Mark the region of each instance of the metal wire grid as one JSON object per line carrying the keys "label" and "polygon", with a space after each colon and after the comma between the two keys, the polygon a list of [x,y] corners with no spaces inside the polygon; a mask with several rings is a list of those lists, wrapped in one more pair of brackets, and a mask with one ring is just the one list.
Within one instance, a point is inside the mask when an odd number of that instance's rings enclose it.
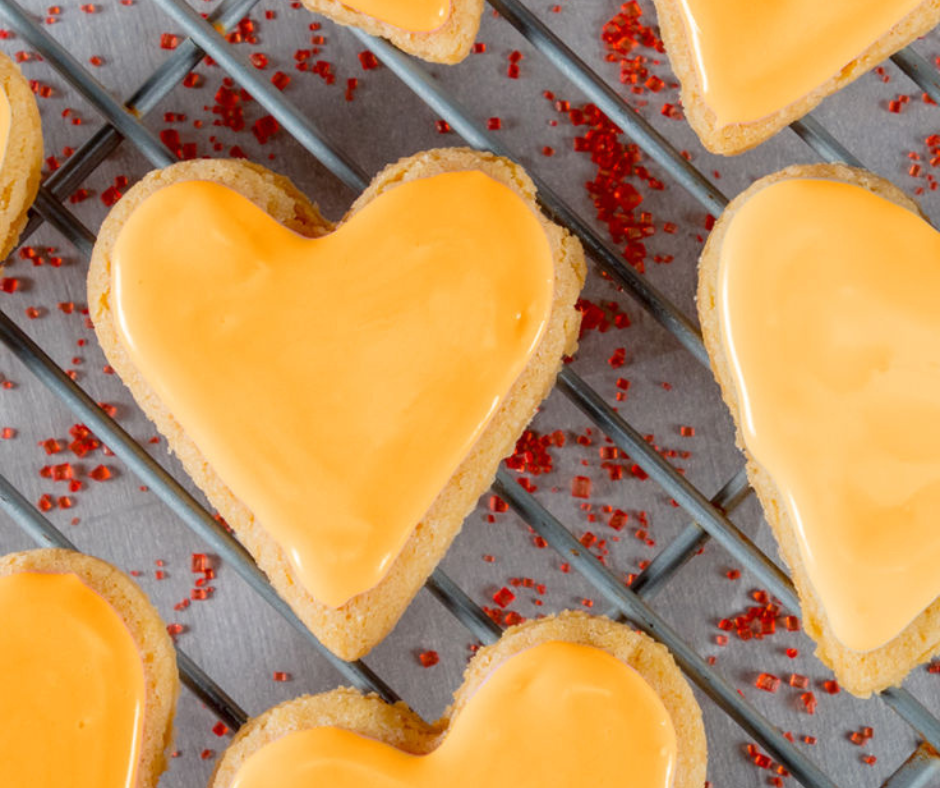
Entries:
{"label": "metal wire grid", "polygon": [[[568,366],[559,375],[558,388],[692,516],[694,521],[656,556],[630,588],[582,547],[570,532],[502,469],[492,487],[612,605],[610,615],[626,620],[667,645],[689,678],[807,787],[835,788],[836,783],[798,750],[690,647],[646,602],[710,537],[715,539],[791,611],[800,609],[791,580],[726,517],[750,493],[743,467],[710,499],[682,476]],[[207,53],[250,93],[278,122],[345,184],[360,191],[369,183],[366,173],[306,117],[258,75],[221,35],[249,13],[258,0],[224,0],[205,21],[181,0],[156,0],[190,37],[121,105],[64,49],[11,0],[0,0],[0,16],[109,121],[42,185],[24,239],[46,220],[87,257],[96,237],[61,203],[126,137],[157,167],[168,166],[175,157],[140,121]],[[355,686],[395,701],[395,692],[362,662],[344,663],[325,649],[279,597],[242,546],[68,376],[1,310],[0,340],[147,485]],[[518,0],[489,0],[492,7],[711,213],[718,216],[728,199]],[[577,234],[593,259],[703,364],[709,363],[695,323],[634,270],[533,172],[543,210]],[[354,29],[350,31],[473,147],[516,158],[483,129],[419,64],[384,42]],[[482,642],[494,642],[501,629],[439,568],[426,583],[430,592]],[[0,474],[0,505],[38,544],[75,548]],[[182,681],[234,729],[248,716],[200,667],[178,650]],[[902,688],[882,692],[881,698],[935,747],[940,750],[940,720]],[[810,115],[790,126],[823,160],[862,164]],[[940,773],[937,759],[919,749],[885,784],[894,788],[925,786]],[[922,57],[908,49],[894,55],[893,61],[933,99],[940,102],[940,83]]]}

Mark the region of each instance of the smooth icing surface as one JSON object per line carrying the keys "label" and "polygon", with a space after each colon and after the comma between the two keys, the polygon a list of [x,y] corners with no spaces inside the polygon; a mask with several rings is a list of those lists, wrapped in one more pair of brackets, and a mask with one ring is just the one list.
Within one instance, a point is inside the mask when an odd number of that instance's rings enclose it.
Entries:
{"label": "smooth icing surface", "polygon": [[889,642],[940,594],[940,531],[936,519],[940,501],[940,235],[919,216],[863,188],[835,181],[790,178],[770,185],[746,200],[732,219],[720,251],[719,308],[722,342],[731,364],[741,410],[741,433],[751,455],[773,478],[797,532],[802,558],[836,637],[849,649],[865,652]]}
{"label": "smooth icing surface", "polygon": [[134,364],[220,476],[286,552],[302,585],[318,600],[335,608],[377,584],[465,457],[527,363],[545,329],[553,296],[553,258],[548,239],[535,212],[510,188],[475,170],[409,181],[377,197],[331,235],[309,240],[288,230],[235,191],[214,183],[190,181],[161,188],[138,206],[123,227],[113,249],[111,301],[120,337]]}
{"label": "smooth icing surface", "polygon": [[130,788],[134,786],[142,733],[145,697],[144,671],[135,643],[122,619],[106,600],[72,574],[18,573],[0,578],[0,783],[6,788]]}
{"label": "smooth icing surface", "polygon": [[813,91],[838,73],[920,5],[924,0],[825,0],[680,0],[686,32],[692,44],[694,65],[701,82],[705,102],[716,114],[718,127],[757,121],[786,107]]}
{"label": "smooth icing surface", "polygon": [[673,782],[677,750],[674,726],[661,699],[638,672],[602,649],[564,642],[547,642],[515,654],[497,667],[461,710],[438,747],[429,755],[415,756],[375,740],[330,726],[293,732],[266,745],[246,758],[231,788],[308,788],[325,785],[337,788],[565,788],[576,786],[628,786],[632,788],[668,788]]}
{"label": "smooth icing surface", "polygon": [[0,165],[1,167],[5,159],[9,143],[9,139],[12,120],[12,110],[9,99],[5,90],[0,89]]}
{"label": "smooth icing surface", "polygon": [[442,26],[447,20],[450,14],[451,0],[342,0],[343,5],[406,31],[415,32],[431,32]]}

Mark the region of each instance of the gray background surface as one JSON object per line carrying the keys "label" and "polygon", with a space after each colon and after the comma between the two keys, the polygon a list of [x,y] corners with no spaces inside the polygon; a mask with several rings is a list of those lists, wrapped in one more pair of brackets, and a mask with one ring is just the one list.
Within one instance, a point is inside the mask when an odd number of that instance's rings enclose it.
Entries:
{"label": "gray background surface", "polygon": [[[15,439],[0,440],[0,467],[31,500],[69,494],[63,485],[40,477],[39,468],[51,462],[73,461],[84,483],[70,510],[54,509],[49,515],[83,549],[133,571],[167,620],[186,626],[178,642],[252,714],[302,693],[328,690],[341,682],[337,674],[226,567],[216,561],[215,595],[180,612],[173,608],[193,587],[189,556],[205,547],[114,458],[47,457],[37,441],[66,437],[75,419],[6,352],[0,349],[0,375],[15,385],[0,392],[0,426],[16,429]],[[721,549],[711,544],[655,598],[656,608],[758,707],[786,731],[819,737],[816,746],[800,745],[844,786],[876,786],[905,759],[917,741],[909,728],[880,702],[828,695],[820,684],[829,677],[804,635],[781,632],[762,641],[716,643],[717,621],[745,610],[758,583],[746,573],[734,581],[725,575],[734,565]],[[267,76],[281,70],[292,77],[284,93],[369,171],[428,147],[460,144],[457,135],[437,133],[434,114],[385,67],[364,72],[357,57],[363,46],[345,30],[281,1],[266,0],[254,12],[256,44],[240,43],[242,51],[267,55]],[[586,335],[574,367],[628,419],[664,447],[691,453],[677,462],[700,489],[712,495],[742,464],[712,376],[632,302],[593,272],[584,293],[590,300],[616,300],[630,316],[631,327]],[[596,174],[588,156],[572,149],[577,130],[542,94],[546,90],[578,107],[583,98],[509,26],[486,9],[479,38],[488,48],[457,67],[430,70],[482,119],[501,117],[500,139],[592,221],[595,213],[583,183]],[[625,574],[635,572],[689,520],[653,482],[631,477],[612,483],[600,465],[601,438],[595,429],[590,446],[575,441],[592,426],[561,394],[554,393],[532,426],[537,432],[566,431],[567,445],[551,450],[555,470],[533,478],[539,499],[579,536],[589,530],[608,540],[609,564]],[[81,313],[63,314],[59,302],[84,306],[86,261],[48,227],[29,240],[31,247],[57,247],[64,264],[36,266],[14,255],[6,275],[20,280],[16,294],[0,293],[0,305],[98,400],[115,404],[120,424],[145,443],[154,433],[116,377],[103,373],[104,360]],[[929,159],[925,138],[940,129],[940,113],[889,63],[884,77],[871,73],[823,104],[815,116],[872,169],[910,192],[925,186],[924,210],[936,219],[940,206],[925,177],[909,176],[909,150]],[[519,589],[511,609],[525,616],[583,606],[592,589],[576,574],[560,572],[558,555],[536,547],[525,524],[508,512],[488,523],[485,497],[442,565],[478,602],[493,607],[492,594],[516,576],[546,584],[543,607],[534,605],[535,592]],[[254,103],[245,105],[246,130],[215,127],[214,96],[225,76],[218,67],[202,64],[199,88],[178,87],[146,121],[156,131],[173,128],[202,155],[222,155],[236,144],[255,160],[289,175],[335,219],[354,197],[282,130],[261,146],[249,129],[265,113]],[[181,34],[148,0],[96,0],[96,13],[82,12],[79,0],[66,0],[47,29],[84,62],[97,55],[104,63],[91,71],[117,96],[125,97],[170,53],[160,47],[161,33]],[[422,714],[431,720],[441,713],[459,684],[473,638],[426,592],[421,592],[392,635],[365,660]],[[648,241],[647,276],[690,314],[694,313],[695,268],[707,221],[700,206],[653,165],[648,166],[667,186],[654,191],[633,178],[658,229]],[[685,122],[664,118],[659,109],[678,98],[675,88],[635,96],[620,86],[646,117],[730,195],[783,165],[816,161],[813,152],[788,130],[747,156],[726,160],[706,154]],[[619,10],[614,0],[556,0],[537,0],[529,5],[608,81],[617,85],[618,65],[606,61],[600,27]],[[53,88],[50,98],[40,99],[47,155],[59,157],[89,137],[102,122],[48,65],[29,57],[21,66],[27,76]],[[161,783],[169,788],[203,785],[228,738],[213,734],[214,716],[184,691],[177,721],[177,757]],[[707,699],[702,698],[710,744],[709,776],[714,786],[767,786],[774,772],[755,768],[746,755],[747,736]],[[100,196],[121,175],[133,182],[150,168],[127,143],[88,180],[89,199],[70,206],[93,229],[107,213]],[[295,69],[294,51],[311,48],[311,35],[326,38],[318,58],[332,62],[335,84]],[[748,499],[732,519],[774,556],[774,548],[756,502]],[[940,675],[915,669],[905,685],[935,712],[940,711]],[[809,716],[786,679],[794,672],[808,676],[819,701],[817,714]],[[10,521],[0,519],[0,548],[6,551],[32,546]],[[605,504],[628,511],[632,521],[618,535],[598,516]],[[591,512],[569,494],[575,474],[592,478]],[[764,670],[784,679],[775,695],[755,689],[754,678]],[[653,72],[673,83],[665,58],[640,47]],[[648,511],[653,547],[634,537],[639,511]],[[161,445],[145,444],[181,481],[186,477]],[[848,741],[850,731],[871,725],[876,736],[863,748]],[[515,49],[523,53],[519,80],[506,78],[507,56]],[[103,461],[114,476],[104,484],[88,480],[87,472]],[[940,51],[935,34],[915,46],[932,61]],[[440,653],[440,663],[425,670],[416,656],[429,648]],[[888,112],[887,103],[902,94],[912,97],[901,114]],[[606,361],[621,346],[626,352],[626,366],[614,370]],[[620,376],[631,381],[627,400],[614,403]],[[27,49],[16,37],[0,41],[10,56]],[[48,3],[30,0],[28,8],[43,18],[51,15]],[[352,103],[343,99],[349,77],[360,80]],[[273,682],[273,671],[289,672],[290,682]],[[186,121],[166,122],[164,113],[184,113]],[[670,264],[654,264],[653,255],[674,255]],[[695,426],[695,437],[680,436],[682,425]],[[646,23],[654,23],[650,3],[643,2]],[[197,0],[198,11],[209,12],[215,3]],[[40,307],[39,319],[27,319],[28,307]],[[157,561],[164,561],[165,579],[156,579]],[[666,221],[678,225],[675,234],[661,232]],[[878,758],[872,767],[861,760],[869,752]]]}

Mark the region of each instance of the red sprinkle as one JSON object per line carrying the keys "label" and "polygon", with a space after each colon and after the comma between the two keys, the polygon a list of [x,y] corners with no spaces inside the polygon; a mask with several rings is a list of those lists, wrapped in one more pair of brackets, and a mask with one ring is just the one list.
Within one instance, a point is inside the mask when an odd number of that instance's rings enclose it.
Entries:
{"label": "red sprinkle", "polygon": [[418,657],[420,664],[425,668],[429,668],[439,663],[439,653],[433,650],[428,650],[420,653]]}
{"label": "red sprinkle", "polygon": [[515,594],[508,588],[504,586],[493,595],[493,600],[499,607],[504,608],[513,602],[516,598]]}

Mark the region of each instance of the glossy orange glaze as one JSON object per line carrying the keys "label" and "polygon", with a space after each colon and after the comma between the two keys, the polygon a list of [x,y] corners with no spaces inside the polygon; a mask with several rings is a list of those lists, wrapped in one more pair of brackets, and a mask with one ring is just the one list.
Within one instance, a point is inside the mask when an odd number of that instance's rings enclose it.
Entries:
{"label": "glossy orange glaze", "polygon": [[748,199],[732,219],[720,251],[719,310],[723,346],[732,366],[741,414],[741,432],[749,452],[774,480],[797,532],[803,562],[837,638],[848,648],[864,653],[893,639],[940,594],[940,533],[935,520],[940,507],[940,260],[940,235],[919,216],[861,187],[833,181],[792,179],[770,185]]}
{"label": "glossy orange glaze", "polygon": [[144,669],[131,634],[111,604],[72,574],[21,573],[0,577],[0,723],[0,785],[11,788],[129,788],[134,786],[142,733],[145,698]]}
{"label": "glossy orange glaze", "polygon": [[313,240],[292,233],[235,191],[213,183],[190,181],[164,187],[138,206],[121,230],[114,249],[112,303],[120,338],[138,369],[218,473],[285,551],[302,585],[317,599],[334,608],[378,584],[423,516],[459,466],[526,365],[544,331],[553,296],[553,256],[536,212],[508,187],[475,170],[409,181],[377,197],[331,235]]}
{"label": "glossy orange glaze", "polygon": [[814,0],[680,0],[686,33],[692,44],[694,65],[701,83],[705,102],[715,113],[720,127],[757,121],[788,106],[832,78],[920,5],[924,0],[828,0],[821,2]]}
{"label": "glossy orange glaze", "polygon": [[677,750],[675,727],[661,699],[638,672],[599,648],[562,642],[548,642],[517,653],[496,668],[454,720],[440,745],[429,755],[415,756],[372,739],[330,726],[293,732],[255,751],[242,765],[231,788],[306,788],[323,785],[340,788],[564,788],[626,785],[632,788],[669,788],[673,781]]}
{"label": "glossy orange glaze", "polygon": [[451,7],[451,0],[343,0],[343,4],[352,9],[409,32],[431,32],[442,26],[448,19]]}

